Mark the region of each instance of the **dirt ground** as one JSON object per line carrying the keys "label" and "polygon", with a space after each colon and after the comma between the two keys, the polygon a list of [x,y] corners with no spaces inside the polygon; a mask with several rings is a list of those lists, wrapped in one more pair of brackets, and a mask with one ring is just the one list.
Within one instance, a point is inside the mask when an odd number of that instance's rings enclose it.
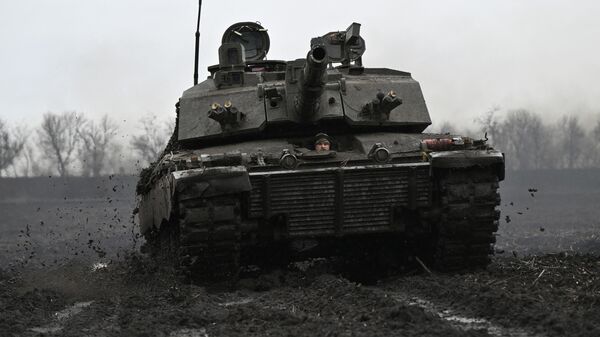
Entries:
{"label": "dirt ground", "polygon": [[502,185],[502,221],[493,263],[484,271],[455,274],[429,274],[419,268],[384,276],[347,274],[347,266],[334,259],[317,259],[292,264],[284,268],[243,274],[241,281],[231,285],[191,285],[167,267],[160,267],[138,251],[141,243],[130,215],[135,203],[128,185],[132,180],[96,182],[103,193],[89,197],[73,194],[67,183],[60,193],[36,199],[23,194],[17,198],[0,198],[0,253],[0,336],[384,336],[600,336],[600,211],[596,205],[600,195],[600,171],[576,173],[521,173]]}
{"label": "dirt ground", "polygon": [[94,267],[75,261],[59,267],[27,271],[19,275],[3,274],[0,281],[0,330],[2,336],[31,336],[48,335],[73,336],[383,336],[600,336],[600,260],[594,255],[554,254],[527,258],[497,258],[487,271],[452,275],[419,273],[398,275],[380,279],[371,284],[360,284],[340,274],[331,260],[312,260],[242,279],[233,286],[208,286],[186,284],[175,277],[171,270],[161,270],[143,256],[133,255],[119,262]]}

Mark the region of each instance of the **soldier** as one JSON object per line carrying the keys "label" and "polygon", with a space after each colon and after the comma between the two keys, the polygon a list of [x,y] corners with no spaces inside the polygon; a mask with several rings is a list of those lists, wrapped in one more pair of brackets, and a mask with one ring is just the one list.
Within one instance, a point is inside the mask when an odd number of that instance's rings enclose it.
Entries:
{"label": "soldier", "polygon": [[325,151],[329,151],[330,149],[330,140],[328,135],[324,133],[318,133],[315,137],[315,151],[320,152]]}

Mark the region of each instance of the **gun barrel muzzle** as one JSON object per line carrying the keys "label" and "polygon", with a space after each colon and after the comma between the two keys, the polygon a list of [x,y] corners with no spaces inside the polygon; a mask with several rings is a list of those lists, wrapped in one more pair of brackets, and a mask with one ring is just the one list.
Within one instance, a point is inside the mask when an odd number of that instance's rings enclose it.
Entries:
{"label": "gun barrel muzzle", "polygon": [[323,93],[325,85],[325,76],[329,59],[326,48],[320,44],[312,48],[308,53],[303,71],[302,79],[299,93],[297,99],[297,112],[304,118],[309,118],[315,114],[319,108],[319,102],[320,98]]}

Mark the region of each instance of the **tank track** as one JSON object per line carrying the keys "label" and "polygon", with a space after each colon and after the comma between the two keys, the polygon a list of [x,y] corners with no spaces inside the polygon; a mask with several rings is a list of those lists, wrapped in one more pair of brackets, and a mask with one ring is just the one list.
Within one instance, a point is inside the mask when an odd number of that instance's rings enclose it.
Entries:
{"label": "tank track", "polygon": [[438,226],[434,251],[434,265],[437,270],[450,271],[485,268],[490,262],[494,244],[496,240],[495,233],[498,229],[500,213],[496,208],[500,203],[500,196],[497,190],[499,186],[497,175],[490,170],[476,169],[448,170],[440,180],[440,202],[442,210],[441,218]]}
{"label": "tank track", "polygon": [[179,202],[177,214],[172,216],[169,222],[164,222],[157,236],[158,244],[154,245],[155,254],[169,261],[187,277],[194,281],[236,281],[239,271],[240,245],[241,230],[240,209],[239,200],[234,196],[203,199],[193,199]]}

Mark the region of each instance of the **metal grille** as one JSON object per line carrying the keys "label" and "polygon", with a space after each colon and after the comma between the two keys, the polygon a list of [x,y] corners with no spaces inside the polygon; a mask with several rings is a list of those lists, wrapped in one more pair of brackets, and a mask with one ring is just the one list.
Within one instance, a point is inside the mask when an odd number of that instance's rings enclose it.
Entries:
{"label": "metal grille", "polygon": [[250,194],[248,214],[251,218],[268,217],[279,214],[286,214],[288,222],[289,235],[301,235],[345,233],[353,233],[369,231],[384,231],[394,225],[394,209],[400,207],[416,207],[429,205],[430,191],[429,167],[425,165],[414,166],[398,165],[372,166],[328,169],[285,171],[258,173],[251,173],[251,181],[253,188]]}

